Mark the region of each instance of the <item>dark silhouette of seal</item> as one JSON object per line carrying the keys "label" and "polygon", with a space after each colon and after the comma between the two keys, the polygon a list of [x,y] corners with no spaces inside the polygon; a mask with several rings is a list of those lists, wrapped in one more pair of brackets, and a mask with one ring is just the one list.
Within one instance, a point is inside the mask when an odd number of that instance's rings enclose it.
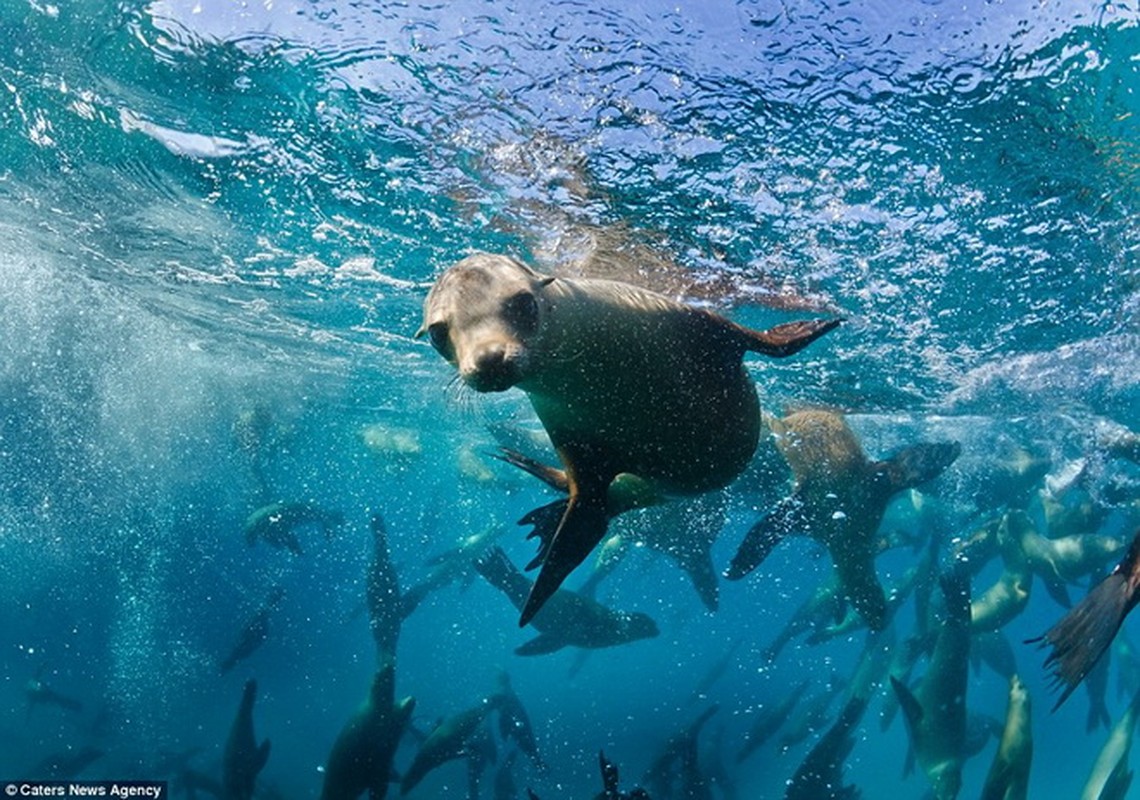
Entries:
{"label": "dark silhouette of seal", "polygon": [[542,542],[537,556],[527,568],[542,567],[520,616],[523,626],[604,537],[610,517],[631,509],[661,502],[671,495],[697,494],[723,487],[739,475],[755,452],[762,425],[756,391],[741,362],[747,350],[775,357],[790,356],[839,324],[838,319],[791,322],[762,332],[752,331],[713,313],[628,284],[601,280],[571,280],[541,275],[515,259],[503,255],[477,254],[460,261],[439,278],[425,300],[423,325],[417,335],[429,334],[433,347],[456,368],[465,384],[482,393],[517,387],[526,392],[563,465],[567,497],[531,512],[523,520]]}
{"label": "dark silhouette of seal", "polygon": [[252,800],[257,776],[265,766],[270,752],[270,743],[268,739],[258,745],[255,738],[252,715],[253,707],[256,697],[256,681],[251,679],[245,684],[241,701],[226,741],[223,756],[223,800]]}
{"label": "dark silhouette of seal", "polygon": [[[617,646],[642,639],[656,637],[659,632],[655,622],[644,613],[615,611],[590,598],[566,589],[557,589],[530,621],[540,635],[515,649],[516,654],[523,656],[548,654],[568,646],[593,649]],[[510,561],[502,549],[496,546],[476,562],[476,568],[490,584],[505,594],[516,607],[521,609],[532,591],[532,583]]]}
{"label": "dark silhouette of seal", "polygon": [[395,666],[394,661],[389,660],[380,667],[375,675],[366,701],[344,726],[334,743],[327,761],[320,800],[354,800],[367,790],[370,800],[383,800],[386,796],[392,772],[392,759],[415,705],[414,698],[408,697],[399,702],[394,702]]}

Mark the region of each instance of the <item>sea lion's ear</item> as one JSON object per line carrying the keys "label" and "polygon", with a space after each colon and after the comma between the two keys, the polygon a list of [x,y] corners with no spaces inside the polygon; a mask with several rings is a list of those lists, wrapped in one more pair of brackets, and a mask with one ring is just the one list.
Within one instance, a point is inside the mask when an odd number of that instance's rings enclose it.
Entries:
{"label": "sea lion's ear", "polygon": [[422,339],[427,332],[427,328],[425,326],[421,326],[413,335],[413,339]]}
{"label": "sea lion's ear", "polygon": [[556,276],[546,276],[540,281],[539,286],[542,287],[548,286],[556,280]]}

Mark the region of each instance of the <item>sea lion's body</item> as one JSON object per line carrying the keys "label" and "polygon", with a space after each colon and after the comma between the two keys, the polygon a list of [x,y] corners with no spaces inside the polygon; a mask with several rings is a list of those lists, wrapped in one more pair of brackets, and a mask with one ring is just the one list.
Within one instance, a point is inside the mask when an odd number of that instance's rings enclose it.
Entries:
{"label": "sea lion's body", "polygon": [[749,349],[775,356],[791,355],[838,324],[838,320],[791,323],[763,332],[751,331],[709,311],[691,307],[644,289],[613,281],[545,277],[507,256],[478,254],[457,263],[438,280],[425,301],[423,329],[441,354],[458,369],[462,381],[479,392],[500,391],[516,386],[526,392],[566,470],[561,480],[569,496],[528,516],[543,544],[532,566],[543,567],[520,621],[524,624],[604,536],[609,517],[675,495],[696,494],[725,486],[745,468],[756,447],[762,426],[758,398],[741,359]]}
{"label": "sea lion's body", "polygon": [[422,743],[413,761],[401,778],[401,794],[406,795],[430,772],[445,763],[468,755],[479,728],[495,706],[496,701],[486,700],[475,706],[441,721]]}
{"label": "sea lion's body", "polygon": [[946,800],[957,797],[961,786],[961,769],[966,756],[966,694],[968,682],[970,638],[970,593],[968,571],[959,567],[942,576],[941,585],[946,604],[945,615],[925,674],[917,690],[913,694],[904,683],[892,676],[890,680],[906,716],[912,746],[918,763],[928,777],[936,800]]}
{"label": "sea lion's body", "polygon": [[[537,637],[516,648],[515,653],[522,656],[544,655],[568,647],[598,649],[618,646],[658,635],[659,631],[653,620],[643,613],[613,610],[590,598],[566,589],[558,589],[532,618],[531,625],[540,633]],[[532,588],[532,582],[517,570],[503,551],[496,546],[476,562],[476,568],[490,584],[505,594],[517,608],[522,609]]]}
{"label": "sea lion's body", "polygon": [[250,680],[245,684],[241,701],[226,741],[223,756],[223,800],[252,800],[257,777],[266,764],[270,751],[270,743],[268,739],[257,745],[255,736],[252,715],[256,694],[256,681]]}
{"label": "sea lion's body", "polygon": [[1017,675],[1013,675],[1010,680],[1009,700],[1006,719],[999,746],[987,776],[981,796],[982,800],[1026,800],[1029,774],[1032,757],[1031,705],[1027,690]]}
{"label": "sea lion's body", "polygon": [[398,703],[394,701],[395,667],[390,659],[376,672],[367,700],[349,720],[339,734],[329,754],[320,800],[353,800],[367,791],[371,800],[382,800],[386,796],[392,772],[392,759],[414,708],[414,699],[406,698]]}

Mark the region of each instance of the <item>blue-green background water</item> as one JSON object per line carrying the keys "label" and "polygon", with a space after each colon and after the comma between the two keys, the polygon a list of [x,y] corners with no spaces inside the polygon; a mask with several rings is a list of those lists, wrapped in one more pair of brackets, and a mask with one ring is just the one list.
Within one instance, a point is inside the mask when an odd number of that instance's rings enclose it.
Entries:
{"label": "blue-green background water", "polygon": [[[492,524],[516,563],[535,552],[513,520],[550,497],[499,465],[493,485],[462,477],[456,453],[492,449],[485,422],[527,416],[521,393],[476,398],[449,390],[450,368],[414,334],[426,288],[447,265],[474,249],[557,255],[582,227],[621,224],[702,276],[729,274],[738,285],[789,285],[844,314],[848,322],[795,360],[748,363],[769,410],[820,403],[848,410],[873,456],[919,438],[958,438],[964,456],[936,485],[940,514],[918,526],[962,535],[986,515],[974,500],[1002,449],[1017,442],[1048,454],[1057,469],[1086,453],[1089,432],[1110,423],[1140,429],[1137,20],[1136,3],[642,2],[608,10],[589,3],[85,2],[0,1],[0,778],[26,775],[43,756],[92,743],[106,753],[84,776],[157,777],[162,752],[198,747],[197,766],[213,772],[245,678],[258,678],[257,732],[274,743],[261,783],[290,798],[315,795],[330,742],[364,694],[376,662],[365,618],[352,615],[362,596],[370,511],[383,511],[401,579],[415,582],[427,557]],[[415,695],[420,728],[474,703],[506,667],[536,724],[550,772],[518,774],[544,798],[588,797],[599,790],[595,753],[603,747],[632,786],[669,736],[712,701],[721,706],[706,734],[730,762],[755,714],[804,678],[850,672],[863,645],[861,632],[817,647],[794,645],[766,669],[759,653],[831,568],[815,546],[799,539],[783,545],[748,581],[721,585],[720,610],[706,613],[682,573],[662,557],[635,551],[601,587],[606,603],[654,615],[661,637],[593,655],[571,676],[572,652],[526,660],[511,653],[526,637],[505,599],[480,582],[435,593],[402,629],[397,693]],[[1006,629],[1035,704],[1031,797],[1075,797],[1108,731],[1085,732],[1085,690],[1052,715],[1039,652],[1019,643],[1055,622],[1062,609],[1037,584],[1027,611]],[[347,523],[330,542],[310,532],[304,557],[244,543],[240,525],[260,499],[234,423],[254,408],[268,410],[267,477],[274,494],[342,510]],[[880,732],[873,702],[845,773],[868,797],[923,796],[923,776],[902,777],[906,737],[900,721]],[[779,756],[771,745],[731,773],[740,797],[779,797],[807,746]],[[216,664],[274,584],[286,590],[267,645],[222,678]],[[713,552],[719,570],[771,498],[740,494]],[[1002,719],[1006,681],[984,669],[971,674],[969,707]],[[24,686],[34,676],[85,702],[83,714],[26,706]],[[375,423],[416,436],[418,452],[403,455],[366,448],[360,431]],[[464,797],[467,777],[459,761],[428,777],[418,796]],[[995,743],[966,764],[964,797],[979,793]],[[1103,526],[1120,536],[1134,524],[1135,503],[1116,499]],[[690,700],[699,679],[736,642],[728,669],[702,699]],[[746,302],[729,313],[759,327],[791,316]],[[880,559],[881,575],[899,575],[915,556],[907,551]],[[1097,479],[1134,479],[1127,465],[1097,462]],[[1108,700],[1114,717],[1124,709],[1113,670]]]}

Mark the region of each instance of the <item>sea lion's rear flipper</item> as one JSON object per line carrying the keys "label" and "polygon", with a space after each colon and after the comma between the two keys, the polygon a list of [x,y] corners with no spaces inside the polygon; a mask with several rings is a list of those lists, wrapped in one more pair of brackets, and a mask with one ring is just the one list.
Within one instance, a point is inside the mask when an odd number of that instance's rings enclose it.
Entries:
{"label": "sea lion's rear flipper", "polygon": [[[605,535],[608,523],[604,494],[592,496],[575,493],[569,498],[535,509],[520,520],[520,524],[534,524],[534,529],[527,538],[539,537],[541,541],[538,555],[526,568],[531,569],[541,564],[541,569],[522,610],[519,627],[525,626],[574,569],[581,563]],[[556,514],[560,509],[563,513],[556,518]]]}
{"label": "sea lion's rear flipper", "polygon": [[547,654],[555,652],[561,649],[565,646],[565,641],[561,638],[547,633],[543,633],[536,637],[521,645],[514,650],[515,654],[521,656],[534,656]]}
{"label": "sea lion's rear flipper", "polygon": [[938,443],[920,443],[903,448],[888,459],[876,465],[887,477],[893,491],[900,491],[915,487],[938,476],[957,459],[962,449],[958,442],[940,442]]}
{"label": "sea lion's rear flipper", "polygon": [[844,593],[872,631],[882,630],[887,620],[887,605],[884,592],[878,580],[875,568],[873,553],[870,547],[843,547],[843,543],[839,543],[831,549],[832,559]]}
{"label": "sea lion's rear flipper", "polygon": [[734,327],[745,350],[779,358],[791,356],[839,325],[842,320],[837,318],[797,321],[778,325],[763,331],[756,331],[730,323]]}
{"label": "sea lion's rear flipper", "polygon": [[518,451],[503,447],[494,457],[520,469],[538,478],[559,492],[565,493],[569,492],[569,481],[565,471],[549,466],[529,457]]}
{"label": "sea lion's rear flipper", "polygon": [[1114,570],[1091,590],[1089,594],[1046,633],[1027,642],[1040,642],[1042,647],[1051,646],[1052,650],[1045,662],[1046,668],[1052,668],[1054,686],[1065,687],[1052,710],[1058,709],[1100,659],[1112,642],[1125,617],[1140,599],[1140,531],[1134,538],[1125,557]]}
{"label": "sea lion's rear flipper", "polygon": [[762,563],[776,545],[786,536],[806,527],[807,521],[803,514],[803,503],[797,496],[792,495],[779,502],[772,511],[753,526],[747,533],[729,567],[725,570],[724,575],[728,580],[737,580],[745,576]]}

